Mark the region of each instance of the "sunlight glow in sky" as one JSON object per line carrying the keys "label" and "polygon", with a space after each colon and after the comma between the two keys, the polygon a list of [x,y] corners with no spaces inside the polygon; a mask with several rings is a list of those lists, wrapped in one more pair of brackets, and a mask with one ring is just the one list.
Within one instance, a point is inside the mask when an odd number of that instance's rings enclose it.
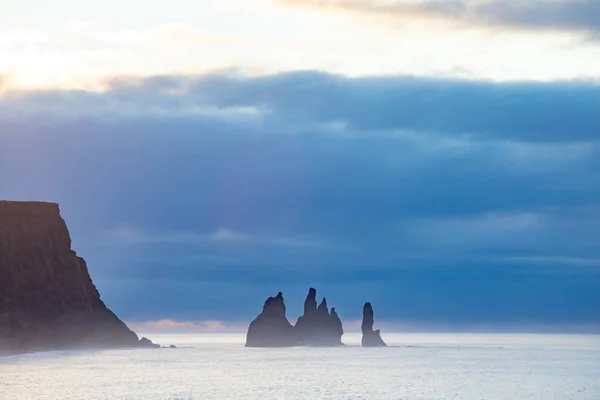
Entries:
{"label": "sunlight glow in sky", "polygon": [[[0,17],[0,87],[84,87],[112,75],[199,74],[210,71],[234,68],[253,75],[295,70],[323,70],[350,76],[399,74],[501,80],[543,80],[589,78],[600,78],[600,42],[586,32],[552,29],[522,29],[509,26],[491,26],[456,22],[437,15],[410,13],[399,19],[389,12],[375,12],[322,6],[345,1],[322,2],[295,0],[259,0],[255,1],[229,0],[120,1],[86,2],[71,0],[59,0],[51,2],[36,2],[36,12],[31,12],[31,2],[7,2]],[[380,4],[366,0],[362,4]]]}
{"label": "sunlight glow in sky", "polygon": [[308,287],[317,287],[347,321],[360,319],[365,298],[375,303],[380,321],[425,326],[543,326],[562,331],[600,331],[600,59],[600,0],[110,0],[4,1],[0,14],[0,199],[53,201],[59,203],[78,253],[86,259],[93,278],[108,305],[128,322],[159,321],[159,326],[212,327],[217,320],[231,327],[253,319],[266,296],[282,291],[290,303],[290,315],[297,315]]}

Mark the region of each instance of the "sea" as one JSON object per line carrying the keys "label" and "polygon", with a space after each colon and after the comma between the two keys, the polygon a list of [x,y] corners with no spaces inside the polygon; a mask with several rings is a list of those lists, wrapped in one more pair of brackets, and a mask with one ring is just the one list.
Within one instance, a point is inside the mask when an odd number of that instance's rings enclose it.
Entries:
{"label": "sea", "polygon": [[148,335],[156,342],[166,345],[175,344],[177,349],[153,349],[62,351],[0,357],[0,400],[205,400],[246,399],[251,400],[288,399],[451,400],[521,400],[600,400],[600,335],[488,334],[384,334],[389,348],[361,348],[359,334],[346,334],[343,339],[348,345],[336,348],[301,347],[293,348],[244,348],[244,334],[194,334]]}

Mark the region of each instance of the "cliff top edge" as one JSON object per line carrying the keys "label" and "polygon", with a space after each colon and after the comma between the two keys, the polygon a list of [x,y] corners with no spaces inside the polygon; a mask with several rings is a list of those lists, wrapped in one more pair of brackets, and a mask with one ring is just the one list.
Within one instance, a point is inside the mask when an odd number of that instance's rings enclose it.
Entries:
{"label": "cliff top edge", "polygon": [[4,200],[0,200],[0,215],[20,214],[33,213],[46,213],[59,214],[59,207],[58,203],[51,202],[35,201],[22,201]]}

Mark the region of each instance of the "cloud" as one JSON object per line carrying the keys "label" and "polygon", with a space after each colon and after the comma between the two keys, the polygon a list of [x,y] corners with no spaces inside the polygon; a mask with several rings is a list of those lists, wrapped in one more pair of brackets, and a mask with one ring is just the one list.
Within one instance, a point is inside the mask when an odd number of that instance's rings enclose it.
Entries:
{"label": "cloud", "polygon": [[233,323],[215,320],[207,321],[179,321],[167,319],[163,319],[159,320],[138,322],[129,322],[128,326],[137,331],[148,332],[187,332],[191,333],[196,332],[240,332],[247,329],[247,324],[241,323]]}
{"label": "cloud", "polygon": [[408,135],[414,133],[452,135],[455,139],[473,137],[525,141],[559,142],[594,141],[600,128],[600,83],[593,81],[563,81],[548,83],[519,82],[497,83],[462,80],[403,77],[378,77],[350,78],[311,71],[252,77],[231,73],[218,73],[201,76],[161,76],[144,79],[117,78],[107,81],[104,92],[75,91],[13,92],[0,97],[0,118],[9,121],[25,121],[34,118],[50,118],[64,120],[87,118],[102,120],[109,118],[131,119],[141,117],[165,120],[171,118],[199,118],[205,121],[222,121],[265,133],[281,134],[285,132],[313,130],[319,127],[332,132],[359,132],[363,135],[380,134]]}
{"label": "cloud", "polygon": [[46,33],[38,30],[32,31],[26,31],[21,29],[17,29],[6,32],[0,33],[0,48],[13,46],[34,45],[44,44],[50,42],[50,36]]}
{"label": "cloud", "polygon": [[595,0],[557,0],[525,1],[517,2],[510,0],[432,0],[410,1],[336,0],[284,0],[288,4],[306,5],[339,9],[364,14],[373,14],[402,19],[419,17],[426,18],[431,18],[477,26],[501,27],[532,30],[540,29],[573,31],[580,32],[599,32],[600,3]]}
{"label": "cloud", "polygon": [[475,18],[487,20],[491,23],[503,24],[520,28],[562,29],[571,30],[592,31],[596,32],[600,30],[597,22],[600,15],[600,3],[594,0],[556,0],[520,3],[516,4],[506,1],[497,0],[482,4],[474,10]]}
{"label": "cloud", "polygon": [[[298,315],[308,287],[315,285],[347,320],[358,319],[364,300],[374,301],[380,320],[436,323],[484,323],[581,324],[596,321],[600,299],[598,221],[600,217],[600,90],[597,82],[499,83],[396,77],[349,78],[310,71],[253,77],[227,72],[198,76],[166,76],[111,79],[101,91],[58,91],[8,92],[0,97],[0,198],[59,201],[73,238],[74,248],[84,257],[106,302],[130,321],[248,321],[258,313],[266,296],[284,290],[291,315]],[[261,117],[189,112],[197,108],[220,110],[257,109]]]}
{"label": "cloud", "polygon": [[[418,219],[407,224],[405,235],[434,247],[440,246],[454,249],[462,247],[471,254],[484,247],[504,245],[508,242],[511,243],[527,241],[533,236],[544,234],[542,230],[547,229],[549,216],[531,212],[512,212],[510,213],[485,213],[474,215],[445,218],[436,217]],[[531,247],[531,242],[523,245]]]}
{"label": "cloud", "polygon": [[97,28],[97,25],[89,21],[78,19],[69,19],[64,25],[64,29],[69,32],[73,32],[77,33],[86,32],[94,28]]}
{"label": "cloud", "polygon": [[152,233],[126,226],[122,226],[108,231],[108,240],[103,240],[104,244],[110,246],[119,246],[136,244],[163,243],[216,243],[238,245],[281,246],[318,247],[324,244],[315,238],[308,235],[300,235],[293,237],[289,237],[260,233],[251,233],[236,231],[227,227],[219,227],[212,233],[199,233],[192,231],[176,231]]}
{"label": "cloud", "polygon": [[[151,48],[157,46],[167,45],[176,46],[191,45],[214,44],[229,45],[236,41],[231,37],[210,35],[192,27],[184,24],[163,24],[147,30],[130,30],[120,31],[102,30],[96,29],[87,33],[91,38],[112,46],[123,46],[127,47],[136,46]],[[75,24],[68,26],[72,29],[87,29],[90,25]]]}
{"label": "cloud", "polygon": [[250,237],[244,234],[235,232],[229,228],[223,227],[217,230],[212,237],[214,240],[226,242],[231,242],[246,241]]}
{"label": "cloud", "polygon": [[557,264],[576,265],[597,267],[600,266],[600,258],[591,258],[571,257],[549,256],[531,256],[527,257],[504,257],[500,259],[503,261],[518,263],[552,264]]}

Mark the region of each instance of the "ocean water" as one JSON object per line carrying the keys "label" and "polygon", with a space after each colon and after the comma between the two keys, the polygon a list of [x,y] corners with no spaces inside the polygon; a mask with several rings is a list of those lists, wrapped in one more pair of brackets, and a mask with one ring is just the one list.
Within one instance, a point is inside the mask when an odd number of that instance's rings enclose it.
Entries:
{"label": "ocean water", "polygon": [[442,400],[525,399],[554,400],[600,400],[600,336],[585,335],[399,334],[383,334],[390,348],[360,348],[360,335],[343,335],[348,346],[339,348],[301,348],[269,349],[243,348],[244,334],[224,334],[220,335],[150,335],[157,343],[179,345],[178,349],[154,349],[50,352],[0,358],[0,400],[117,400],[304,399]]}

